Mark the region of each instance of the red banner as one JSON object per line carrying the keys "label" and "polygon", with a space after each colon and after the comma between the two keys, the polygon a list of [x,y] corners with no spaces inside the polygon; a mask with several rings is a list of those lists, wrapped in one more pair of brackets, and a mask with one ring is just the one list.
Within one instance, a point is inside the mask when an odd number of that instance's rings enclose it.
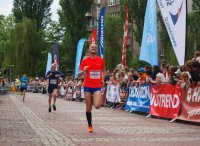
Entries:
{"label": "red banner", "polygon": [[91,44],[96,44],[97,36],[97,29],[93,29],[91,34],[90,43]]}
{"label": "red banner", "polygon": [[183,120],[196,122],[200,122],[200,82],[198,86],[197,84],[197,86],[193,88],[189,88],[188,90],[184,90],[183,89],[182,94],[183,100],[182,98],[181,112],[180,116],[177,118]]}
{"label": "red banner", "polygon": [[177,85],[174,86],[169,84],[163,84],[158,86],[158,85],[151,86],[151,99],[150,114],[153,115],[166,118],[176,118],[178,115],[180,109],[181,97],[181,90],[179,86]]}
{"label": "red banner", "polygon": [[126,5],[125,10],[125,17],[124,32],[123,44],[122,57],[122,65],[125,66],[126,66],[126,49],[128,38],[128,5]]}

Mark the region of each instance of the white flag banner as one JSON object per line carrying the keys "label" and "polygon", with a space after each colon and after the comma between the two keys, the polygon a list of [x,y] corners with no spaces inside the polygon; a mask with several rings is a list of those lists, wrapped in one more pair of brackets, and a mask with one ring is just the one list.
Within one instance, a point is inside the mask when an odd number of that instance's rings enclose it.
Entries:
{"label": "white flag banner", "polygon": [[183,65],[185,60],[185,54],[186,28],[186,0],[157,0],[163,19],[164,22],[168,32],[170,39],[176,55],[179,65]]}

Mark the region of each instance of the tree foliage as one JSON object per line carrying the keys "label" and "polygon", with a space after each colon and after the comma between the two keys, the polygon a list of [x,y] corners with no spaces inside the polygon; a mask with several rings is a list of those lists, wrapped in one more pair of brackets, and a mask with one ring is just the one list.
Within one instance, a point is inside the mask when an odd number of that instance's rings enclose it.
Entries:
{"label": "tree foliage", "polygon": [[37,25],[37,30],[38,30],[45,27],[47,21],[51,15],[50,11],[50,7],[53,1],[54,0],[14,0],[13,3],[13,10],[12,10],[15,17],[15,19],[17,23],[22,22],[23,18],[26,17],[33,20],[34,18],[36,21]]}
{"label": "tree foliage", "polygon": [[200,50],[200,28],[199,30],[200,22],[200,1],[198,0],[193,0],[192,8],[193,10],[192,12],[188,14],[188,24],[187,33],[188,31],[187,36],[187,47],[186,54],[187,52],[186,60],[188,60],[194,57],[193,56],[194,51],[199,50]]}
{"label": "tree foliage", "polygon": [[66,32],[65,27],[62,27],[60,23],[56,21],[50,19],[48,22],[48,24],[45,30],[44,29],[45,35],[45,40],[48,42],[53,42],[60,43],[64,40],[65,32]]}
{"label": "tree foliage", "polygon": [[86,18],[85,13],[90,11],[91,5],[93,2],[93,0],[60,0],[61,9],[58,13],[60,18],[60,24],[66,28],[66,34],[65,39],[63,43],[65,44],[66,42],[66,54],[62,54],[65,55],[66,65],[68,68],[73,69],[75,64],[76,49],[78,41],[82,38],[88,37],[87,36],[87,32],[88,34],[86,27],[88,23],[88,19]]}
{"label": "tree foliage", "polygon": [[26,73],[29,75],[33,75],[44,74],[46,58],[40,53],[47,48],[44,48],[47,46],[42,37],[43,33],[37,31],[36,22],[27,18],[24,18],[21,23],[16,24],[14,29],[12,30],[10,35],[9,40],[4,43],[4,50],[5,48],[4,56],[4,60],[3,65],[6,67],[11,64],[14,65],[14,75],[19,74]]}
{"label": "tree foliage", "polygon": [[4,46],[5,42],[9,39],[10,32],[14,27],[14,19],[13,15],[8,15],[10,16],[6,17],[2,15],[0,15],[0,68],[2,67],[2,63],[4,59]]}
{"label": "tree foliage", "polygon": [[193,1],[192,8],[194,11],[200,13],[200,1],[198,0],[191,0]]}
{"label": "tree foliage", "polygon": [[105,55],[106,69],[114,69],[117,65],[121,63],[122,49],[123,30],[123,24],[120,17],[118,16],[114,16],[106,15],[105,22]]}

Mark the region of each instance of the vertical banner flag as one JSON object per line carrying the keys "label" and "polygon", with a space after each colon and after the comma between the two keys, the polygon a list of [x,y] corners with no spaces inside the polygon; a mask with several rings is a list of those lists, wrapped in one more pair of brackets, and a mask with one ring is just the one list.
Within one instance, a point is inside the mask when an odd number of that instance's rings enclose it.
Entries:
{"label": "vertical banner flag", "polygon": [[98,31],[98,55],[102,58],[103,58],[104,52],[104,25],[105,11],[105,7],[103,7],[100,12],[99,18]]}
{"label": "vertical banner flag", "polygon": [[93,29],[91,34],[90,43],[91,44],[96,44],[97,30],[98,29]]}
{"label": "vertical banner flag", "polygon": [[153,66],[154,65],[158,65],[158,48],[157,27],[157,23],[156,0],[148,0],[146,9],[145,18],[144,27],[143,32],[142,43],[139,60],[142,60],[147,62]]}
{"label": "vertical banner flag", "polygon": [[186,32],[186,0],[164,0],[157,0],[158,2],[159,7],[162,14],[163,20],[167,29],[168,33],[177,58],[179,65],[183,65],[185,60],[185,50]]}
{"label": "vertical banner flag", "polygon": [[128,5],[126,5],[125,8],[125,17],[124,32],[123,44],[122,55],[122,65],[125,66],[126,66],[126,49],[128,38]]}
{"label": "vertical banner flag", "polygon": [[77,47],[76,55],[75,70],[75,78],[77,78],[78,77],[78,73],[80,65],[81,58],[83,50],[83,47],[86,40],[87,39],[83,38],[79,40]]}
{"label": "vertical banner flag", "polygon": [[46,72],[45,74],[46,76],[47,72],[51,70],[52,59],[52,55],[49,51],[48,56],[46,68]]}

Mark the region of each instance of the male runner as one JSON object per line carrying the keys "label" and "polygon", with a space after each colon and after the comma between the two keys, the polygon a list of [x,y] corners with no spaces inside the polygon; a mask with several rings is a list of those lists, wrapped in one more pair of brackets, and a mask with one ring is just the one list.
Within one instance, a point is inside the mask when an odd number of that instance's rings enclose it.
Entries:
{"label": "male runner", "polygon": [[53,110],[56,111],[56,104],[55,106],[56,99],[58,95],[58,81],[60,77],[64,75],[64,74],[58,71],[57,70],[57,64],[55,63],[54,62],[51,66],[51,71],[48,71],[46,77],[47,78],[49,82],[47,83],[49,83],[48,87],[49,99],[48,98],[49,107],[48,111],[51,112],[51,102],[53,96],[54,99],[53,106]]}
{"label": "male runner", "polygon": [[82,61],[80,67],[79,73],[79,77],[84,74],[85,74],[84,87],[84,93],[86,105],[86,116],[88,124],[88,132],[93,132],[92,121],[92,115],[91,113],[92,107],[93,104],[95,108],[98,109],[101,107],[102,99],[101,89],[103,81],[104,65],[104,60],[101,58],[97,56],[97,45],[95,44],[91,44],[89,48],[89,56]]}
{"label": "male runner", "polygon": [[20,91],[23,96],[23,102],[25,98],[25,93],[27,89],[28,81],[28,76],[27,78],[26,74],[22,74],[24,75],[20,78],[20,84],[21,82],[20,87]]}

